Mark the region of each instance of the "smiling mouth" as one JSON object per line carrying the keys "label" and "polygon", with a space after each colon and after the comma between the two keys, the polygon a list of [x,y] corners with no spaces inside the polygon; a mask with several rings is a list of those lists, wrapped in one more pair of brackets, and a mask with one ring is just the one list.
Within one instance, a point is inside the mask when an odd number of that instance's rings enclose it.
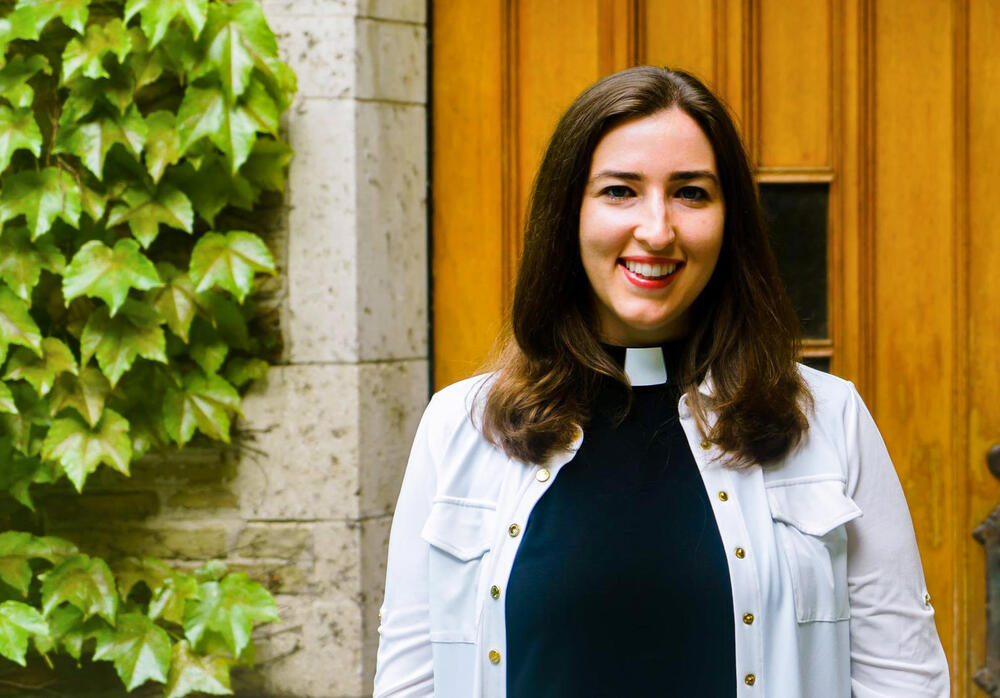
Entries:
{"label": "smiling mouth", "polygon": [[618,263],[626,269],[630,273],[642,280],[655,281],[662,281],[667,279],[673,275],[679,268],[683,266],[683,263],[651,263],[639,262],[631,260],[619,259]]}

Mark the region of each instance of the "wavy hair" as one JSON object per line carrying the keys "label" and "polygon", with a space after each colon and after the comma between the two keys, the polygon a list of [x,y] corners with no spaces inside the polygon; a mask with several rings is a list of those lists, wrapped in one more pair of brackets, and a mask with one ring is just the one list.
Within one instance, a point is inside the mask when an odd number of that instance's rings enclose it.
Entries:
{"label": "wavy hair", "polygon": [[[736,467],[773,461],[795,446],[809,425],[804,412],[811,399],[796,366],[800,324],[785,291],[764,229],[757,192],[746,152],[732,120],[722,102],[694,76],[681,71],[645,66],[628,69],[604,78],[580,95],[560,120],[549,143],[533,185],[524,234],[524,246],[507,331],[501,338],[491,367],[494,371],[481,412],[481,428],[486,439],[518,460],[540,463],[572,442],[576,425],[587,425],[597,392],[609,381],[620,386],[626,407],[631,395],[626,375],[599,344],[591,287],[582,264],[579,240],[579,212],[593,152],[604,135],[617,125],[675,107],[685,112],[699,125],[713,148],[725,205],[722,251],[710,280],[692,307],[690,332],[680,370],[681,387],[702,433],[726,452],[729,464]],[[699,391],[699,385],[710,374],[713,391],[709,398]],[[716,418],[710,425],[709,408]]]}

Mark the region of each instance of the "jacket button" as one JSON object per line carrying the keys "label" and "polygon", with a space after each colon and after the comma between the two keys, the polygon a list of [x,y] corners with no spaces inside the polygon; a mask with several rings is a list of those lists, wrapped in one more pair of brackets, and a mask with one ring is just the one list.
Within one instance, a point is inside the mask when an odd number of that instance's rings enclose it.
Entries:
{"label": "jacket button", "polygon": [[745,550],[741,547],[737,547],[735,550],[735,554],[737,558],[741,559],[745,558],[746,554]]}
{"label": "jacket button", "polygon": [[550,470],[543,468],[536,472],[536,480],[543,483],[547,481],[550,477]]}
{"label": "jacket button", "polygon": [[498,599],[501,593],[499,587],[495,585],[493,585],[490,590],[490,594],[493,599]]}
{"label": "jacket button", "polygon": [[744,681],[749,686],[754,686],[756,679],[755,675],[751,673],[746,675]]}
{"label": "jacket button", "polygon": [[520,528],[518,524],[514,523],[509,526],[508,531],[510,537],[517,537],[520,532]]}
{"label": "jacket button", "polygon": [[924,599],[924,604],[927,608],[931,606],[931,598],[929,594],[925,594]]}
{"label": "jacket button", "polygon": [[754,615],[751,613],[745,613],[743,616],[743,622],[747,625],[751,625],[754,621]]}
{"label": "jacket button", "polygon": [[488,654],[489,661],[494,665],[498,664],[501,660],[500,652],[494,649],[491,649]]}
{"label": "jacket button", "polygon": [[711,449],[712,445],[710,441],[706,440],[703,440],[700,445],[703,450],[707,450]]}
{"label": "jacket button", "polygon": [[719,500],[724,501],[722,502],[728,501],[729,496],[727,492],[725,491],[719,491],[718,496]]}

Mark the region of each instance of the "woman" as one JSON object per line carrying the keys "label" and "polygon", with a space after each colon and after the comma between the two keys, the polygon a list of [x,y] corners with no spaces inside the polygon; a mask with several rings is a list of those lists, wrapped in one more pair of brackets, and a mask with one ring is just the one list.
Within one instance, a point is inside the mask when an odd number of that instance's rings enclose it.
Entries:
{"label": "woman", "polygon": [[761,696],[793,698],[949,695],[948,675],[903,493],[877,429],[851,383],[795,364],[797,325],[768,247],[747,157],[725,108],[698,80],[682,72],[641,66],[603,79],[580,96],[557,125],[535,183],[510,323],[511,329],[492,373],[455,384],[434,396],[418,429],[392,526],[374,696],[490,697]]}

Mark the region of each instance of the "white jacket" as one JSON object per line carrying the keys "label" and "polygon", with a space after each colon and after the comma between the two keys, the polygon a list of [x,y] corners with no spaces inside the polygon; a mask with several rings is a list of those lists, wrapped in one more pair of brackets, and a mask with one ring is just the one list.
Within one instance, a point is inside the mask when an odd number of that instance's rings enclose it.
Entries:
{"label": "white jacket", "polygon": [[[679,416],[711,502],[728,559],[733,599],[738,697],[773,698],[939,698],[950,694],[948,671],[935,623],[904,495],[879,432],[851,382],[804,367],[800,369],[816,403],[803,441],[778,464],[735,471],[721,466],[718,449],[700,434],[684,396],[679,403]],[[581,431],[570,448],[543,465],[519,463],[485,441],[469,417],[484,376],[456,383],[433,396],[417,431],[391,529],[385,596],[382,608],[374,697],[506,698],[505,588],[523,531],[533,507],[586,437]],[[711,399],[710,378],[698,390]],[[664,676],[665,695],[669,695],[669,676]]]}

